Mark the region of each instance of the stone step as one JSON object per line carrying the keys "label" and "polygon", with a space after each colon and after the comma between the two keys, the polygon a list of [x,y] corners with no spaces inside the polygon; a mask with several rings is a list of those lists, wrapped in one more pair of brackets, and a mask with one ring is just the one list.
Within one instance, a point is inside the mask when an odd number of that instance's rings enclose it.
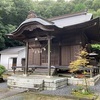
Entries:
{"label": "stone step", "polygon": [[[36,68],[38,69],[34,69],[36,70],[32,73],[37,74],[48,75],[48,69],[44,68],[45,69],[41,68],[43,69],[40,68]],[[51,75],[54,75],[55,73],[55,69],[51,69]]]}

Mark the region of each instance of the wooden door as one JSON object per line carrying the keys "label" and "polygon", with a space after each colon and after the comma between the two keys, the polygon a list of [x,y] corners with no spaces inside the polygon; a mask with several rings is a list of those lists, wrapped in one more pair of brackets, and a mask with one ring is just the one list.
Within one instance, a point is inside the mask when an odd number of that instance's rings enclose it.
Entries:
{"label": "wooden door", "polygon": [[35,48],[33,49],[29,49],[29,65],[40,65],[40,48]]}
{"label": "wooden door", "polygon": [[12,58],[12,66],[16,66],[17,64],[17,58]]}
{"label": "wooden door", "polygon": [[[51,48],[51,64],[52,66],[56,66],[59,65],[59,58],[60,52],[59,54],[60,51],[58,50],[60,50],[58,45],[52,45]],[[47,67],[48,63],[48,51],[46,47],[46,51],[42,51],[41,56],[41,63],[42,65],[46,65]]]}

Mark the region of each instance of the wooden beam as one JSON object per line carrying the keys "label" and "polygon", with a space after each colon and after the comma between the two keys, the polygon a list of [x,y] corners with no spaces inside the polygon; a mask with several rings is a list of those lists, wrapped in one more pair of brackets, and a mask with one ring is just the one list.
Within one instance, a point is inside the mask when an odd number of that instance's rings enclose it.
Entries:
{"label": "wooden beam", "polygon": [[[48,37],[49,36],[45,36],[43,37],[38,37],[30,39],[27,40],[31,41],[41,41],[48,40]],[[51,39],[55,37],[54,36],[50,36],[49,38]]]}

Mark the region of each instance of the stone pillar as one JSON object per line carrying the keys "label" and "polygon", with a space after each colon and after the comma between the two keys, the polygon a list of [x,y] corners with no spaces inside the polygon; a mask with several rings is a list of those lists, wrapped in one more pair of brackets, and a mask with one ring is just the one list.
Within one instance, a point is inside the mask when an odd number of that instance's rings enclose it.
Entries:
{"label": "stone pillar", "polygon": [[49,35],[48,40],[48,75],[51,76],[51,39]]}
{"label": "stone pillar", "polygon": [[26,45],[25,52],[26,53],[25,56],[25,62],[24,75],[27,76],[28,74],[28,62],[29,50],[29,43],[30,42],[26,41]]}
{"label": "stone pillar", "polygon": [[91,68],[90,70],[90,78],[92,78],[93,77],[92,70]]}

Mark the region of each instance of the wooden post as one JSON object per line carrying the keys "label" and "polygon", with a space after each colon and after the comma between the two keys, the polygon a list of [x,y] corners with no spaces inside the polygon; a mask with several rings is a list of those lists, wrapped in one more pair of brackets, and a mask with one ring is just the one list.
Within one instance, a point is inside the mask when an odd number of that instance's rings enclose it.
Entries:
{"label": "wooden post", "polygon": [[29,52],[29,43],[30,42],[26,41],[26,45],[25,52],[26,52],[25,57],[25,62],[24,75],[27,76],[28,74],[28,58],[29,54],[28,56]]}
{"label": "wooden post", "polygon": [[98,69],[99,72],[98,72],[100,75],[100,68],[99,66]]}
{"label": "wooden post", "polygon": [[51,60],[51,37],[48,37],[48,75],[51,76],[51,62],[50,64]]}

